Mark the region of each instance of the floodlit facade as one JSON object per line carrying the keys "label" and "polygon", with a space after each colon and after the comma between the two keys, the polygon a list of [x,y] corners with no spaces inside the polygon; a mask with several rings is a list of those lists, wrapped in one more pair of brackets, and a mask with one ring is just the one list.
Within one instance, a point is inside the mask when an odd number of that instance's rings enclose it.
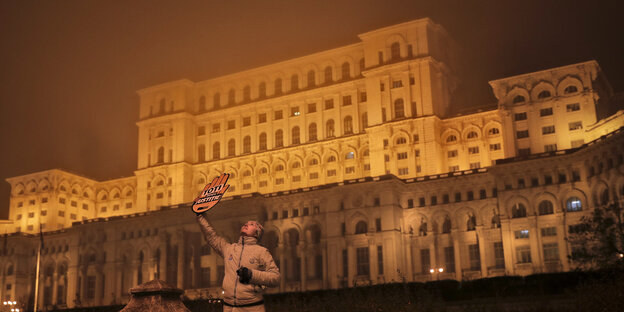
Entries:
{"label": "floodlit facade", "polygon": [[454,116],[449,103],[456,84],[457,46],[442,27],[426,18],[360,34],[358,43],[201,82],[176,81],[141,89],[137,171],[130,177],[101,182],[56,169],[6,179],[12,185],[8,220],[1,221],[0,229],[9,233],[0,246],[0,298],[25,302],[32,296],[39,227],[45,232],[39,301],[46,306],[95,306],[127,302],[130,287],[158,277],[184,288],[188,297],[218,297],[224,262],[204,243],[189,206],[204,185],[223,172],[230,173],[228,197],[208,214],[218,231],[233,242],[245,220],[261,220],[266,230],[262,243],[270,249],[282,273],[281,285],[272,292],[301,291],[403,281],[427,281],[433,279],[467,279],[571,270],[566,235],[589,209],[624,196],[624,113],[608,114],[606,103],[614,94],[596,61],[591,61],[490,81],[498,106]]}

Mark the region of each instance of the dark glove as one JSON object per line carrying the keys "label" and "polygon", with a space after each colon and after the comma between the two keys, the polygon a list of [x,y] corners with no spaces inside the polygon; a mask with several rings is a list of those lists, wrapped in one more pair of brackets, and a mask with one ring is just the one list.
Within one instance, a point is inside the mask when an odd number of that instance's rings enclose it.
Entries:
{"label": "dark glove", "polygon": [[250,281],[252,277],[252,271],[245,267],[241,267],[236,271],[238,276],[239,276],[239,281],[244,284],[249,284]]}

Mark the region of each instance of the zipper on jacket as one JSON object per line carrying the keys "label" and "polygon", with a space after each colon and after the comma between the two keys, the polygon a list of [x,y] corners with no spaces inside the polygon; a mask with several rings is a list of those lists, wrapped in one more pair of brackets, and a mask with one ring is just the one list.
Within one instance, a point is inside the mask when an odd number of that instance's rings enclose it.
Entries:
{"label": "zipper on jacket", "polygon": [[[244,249],[245,243],[244,245],[244,240],[245,238],[243,236],[242,242],[242,246],[240,255],[239,257],[238,268],[239,270],[241,266],[242,256]],[[236,295],[237,285],[239,280],[239,276],[237,274],[235,282],[234,295],[234,304],[236,304]]]}

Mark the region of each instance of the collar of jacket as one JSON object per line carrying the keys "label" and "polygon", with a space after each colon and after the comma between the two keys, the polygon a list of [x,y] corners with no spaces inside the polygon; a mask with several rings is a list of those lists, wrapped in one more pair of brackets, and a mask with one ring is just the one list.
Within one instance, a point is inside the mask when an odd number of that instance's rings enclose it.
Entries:
{"label": "collar of jacket", "polygon": [[239,244],[243,244],[243,239],[245,245],[253,245],[257,244],[257,239],[256,237],[244,236],[240,236],[239,240],[238,241]]}

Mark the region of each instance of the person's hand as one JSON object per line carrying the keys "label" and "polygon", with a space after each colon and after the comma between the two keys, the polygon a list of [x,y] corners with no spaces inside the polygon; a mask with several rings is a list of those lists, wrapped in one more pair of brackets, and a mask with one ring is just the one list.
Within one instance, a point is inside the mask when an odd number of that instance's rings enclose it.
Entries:
{"label": "person's hand", "polygon": [[249,284],[250,281],[252,277],[252,271],[245,267],[240,267],[236,272],[239,277],[239,281],[244,284]]}
{"label": "person's hand", "polygon": [[221,199],[229,187],[226,183],[230,176],[228,173],[224,173],[218,177],[214,178],[212,182],[206,185],[199,196],[194,200],[192,207],[193,212],[199,215],[207,211],[215,206]]}

